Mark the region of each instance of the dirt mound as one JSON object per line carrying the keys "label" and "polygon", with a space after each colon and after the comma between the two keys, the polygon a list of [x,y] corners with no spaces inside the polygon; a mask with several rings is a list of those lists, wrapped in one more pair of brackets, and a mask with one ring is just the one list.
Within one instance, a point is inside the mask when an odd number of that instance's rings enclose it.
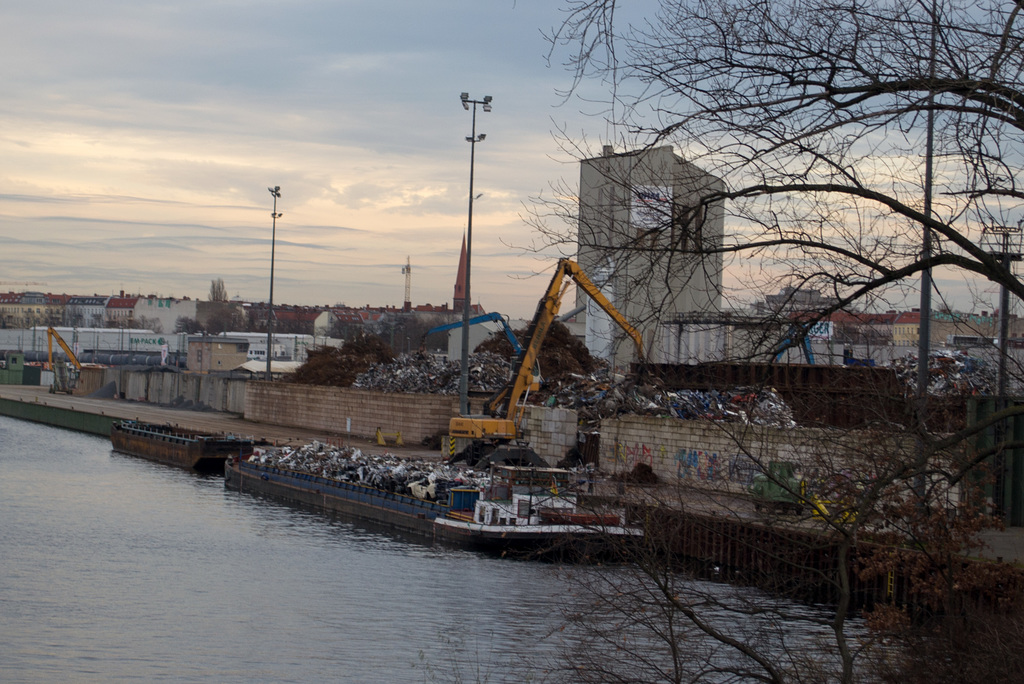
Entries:
{"label": "dirt mound", "polygon": [[339,348],[331,347],[323,347],[308,351],[307,360],[292,377],[292,382],[303,384],[347,387],[352,385],[358,376],[375,364],[389,364],[395,357],[389,345],[378,337],[371,335],[363,335]]}
{"label": "dirt mound", "polygon": [[[571,374],[586,374],[596,371],[601,365],[600,361],[591,356],[584,343],[572,335],[568,327],[556,320],[551,326],[542,346],[538,359],[542,374],[547,379],[555,379]],[[508,339],[500,335],[491,337],[477,346],[475,352],[490,352],[510,359],[514,356],[512,347]],[[527,329],[515,330],[516,338],[523,342],[527,339]]]}

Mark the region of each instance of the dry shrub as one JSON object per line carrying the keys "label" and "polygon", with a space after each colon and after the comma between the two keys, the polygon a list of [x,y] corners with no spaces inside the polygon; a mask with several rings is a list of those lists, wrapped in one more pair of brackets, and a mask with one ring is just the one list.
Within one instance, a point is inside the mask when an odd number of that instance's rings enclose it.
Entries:
{"label": "dry shrub", "polygon": [[375,335],[362,335],[339,348],[331,347],[321,347],[308,352],[307,360],[294,375],[291,381],[301,384],[347,387],[352,385],[358,375],[366,371],[374,363],[390,363],[394,357],[393,352],[388,344]]}

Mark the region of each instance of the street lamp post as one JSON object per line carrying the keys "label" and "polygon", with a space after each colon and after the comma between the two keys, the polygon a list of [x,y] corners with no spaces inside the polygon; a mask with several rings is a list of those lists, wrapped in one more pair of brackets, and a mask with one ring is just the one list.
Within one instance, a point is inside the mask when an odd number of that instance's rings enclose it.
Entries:
{"label": "street lamp post", "polygon": [[275,186],[267,189],[273,197],[272,224],[272,244],[269,301],[267,320],[266,379],[268,382],[272,380],[272,371],[271,364],[272,352],[273,302],[274,263],[276,236],[276,220],[284,214],[276,212],[276,207],[277,199],[281,197],[280,190],[280,186]]}
{"label": "street lamp post", "polygon": [[472,103],[472,133],[465,140],[471,144],[471,150],[466,251],[462,334],[461,353],[461,370],[459,387],[460,397],[460,411],[462,415],[469,415],[468,383],[469,373],[469,324],[471,304],[471,291],[470,287],[471,275],[472,222],[474,195],[473,191],[474,181],[475,144],[484,140],[486,136],[482,133],[477,136],[475,128],[477,105],[481,105],[484,112],[490,112],[492,97],[488,95],[481,100],[470,99],[469,94],[463,91],[460,96],[464,109],[469,110]]}

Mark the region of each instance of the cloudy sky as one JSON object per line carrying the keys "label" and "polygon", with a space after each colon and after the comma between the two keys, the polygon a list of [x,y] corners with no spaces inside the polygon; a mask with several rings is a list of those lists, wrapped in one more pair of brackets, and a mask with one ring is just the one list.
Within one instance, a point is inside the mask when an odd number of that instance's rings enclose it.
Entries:
{"label": "cloudy sky", "polygon": [[559,147],[556,132],[562,128],[598,147],[609,134],[596,105],[558,97],[570,80],[558,64],[549,65],[543,32],[559,22],[558,3],[529,0],[453,0],[372,2],[368,0],[38,0],[1,6],[0,81],[0,228],[4,242],[0,290],[37,290],[83,294],[124,291],[205,298],[212,278],[223,277],[230,295],[255,300],[268,297],[272,198],[266,187],[281,185],[275,267],[275,301],[299,304],[401,305],[404,292],[403,264],[411,257],[413,303],[450,303],[467,212],[471,115],[460,106],[459,92],[493,96],[493,113],[478,113],[477,131],[488,136],[477,148],[474,217],[473,300],[514,317],[530,315],[547,279],[527,277],[551,263],[521,250],[535,239],[523,217],[525,204],[563,179],[576,187],[579,166]]}

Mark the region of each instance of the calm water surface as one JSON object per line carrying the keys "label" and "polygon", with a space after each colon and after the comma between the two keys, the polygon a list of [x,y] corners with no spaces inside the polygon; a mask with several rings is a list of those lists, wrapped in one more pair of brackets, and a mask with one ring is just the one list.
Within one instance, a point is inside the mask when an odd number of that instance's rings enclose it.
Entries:
{"label": "calm water surface", "polygon": [[474,680],[479,673],[494,681],[525,681],[521,656],[539,665],[557,655],[557,638],[545,635],[560,624],[559,606],[565,589],[552,565],[503,560],[376,532],[224,489],[222,478],[200,476],[112,452],[109,440],[0,417],[0,682],[320,682],[324,681],[403,682]]}

